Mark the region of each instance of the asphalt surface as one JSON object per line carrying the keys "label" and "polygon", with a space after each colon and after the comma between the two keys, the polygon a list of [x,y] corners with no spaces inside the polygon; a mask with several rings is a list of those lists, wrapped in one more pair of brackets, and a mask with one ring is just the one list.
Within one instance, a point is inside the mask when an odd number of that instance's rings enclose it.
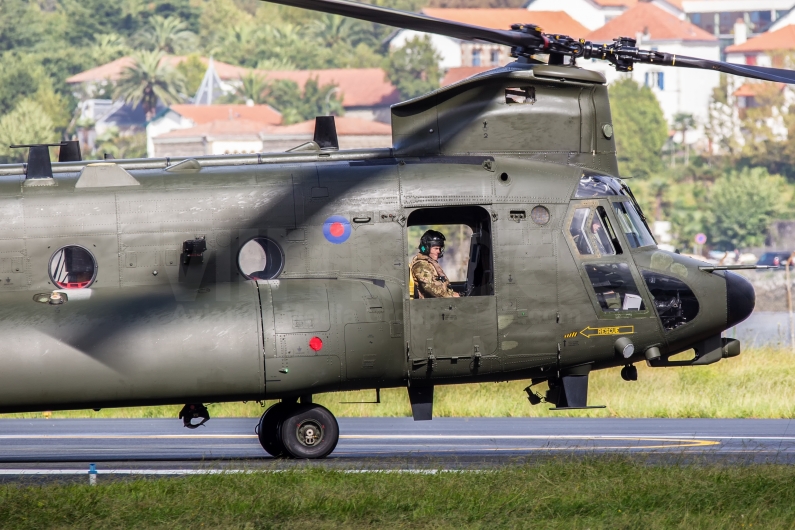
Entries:
{"label": "asphalt surface", "polygon": [[100,474],[184,474],[225,470],[280,469],[313,464],[354,470],[474,469],[527,463],[550,457],[616,454],[648,459],[653,463],[717,461],[731,463],[795,463],[795,422],[788,420],[702,419],[459,418],[441,418],[419,423],[407,418],[340,418],[341,438],[336,449],[329,458],[320,462],[294,461],[270,458],[261,448],[253,431],[257,421],[253,419],[213,419],[197,430],[186,430],[178,419],[0,420],[0,478],[23,474],[86,474],[90,463],[95,463]]}

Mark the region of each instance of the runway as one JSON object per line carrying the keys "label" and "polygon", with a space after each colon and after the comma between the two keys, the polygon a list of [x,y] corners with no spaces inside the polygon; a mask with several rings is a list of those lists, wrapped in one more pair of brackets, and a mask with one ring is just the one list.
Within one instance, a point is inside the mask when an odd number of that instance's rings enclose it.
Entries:
{"label": "runway", "polygon": [[[441,418],[417,423],[408,418],[340,418],[341,437],[335,452],[319,465],[350,469],[483,468],[529,462],[547,457],[617,454],[651,459],[655,462],[702,460],[745,463],[756,462],[795,463],[795,424],[790,420],[698,419],[467,418]],[[253,431],[258,420],[250,419],[213,419],[198,430],[184,429],[178,419],[0,420],[0,475],[62,470],[86,473],[89,463],[96,463],[100,473],[156,471],[167,475],[171,471],[235,469],[281,469],[308,463],[270,458],[261,448]]]}

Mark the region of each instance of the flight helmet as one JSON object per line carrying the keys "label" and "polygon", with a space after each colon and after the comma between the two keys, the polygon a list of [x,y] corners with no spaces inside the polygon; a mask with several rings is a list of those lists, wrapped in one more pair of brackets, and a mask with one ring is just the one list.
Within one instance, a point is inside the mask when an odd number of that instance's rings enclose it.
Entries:
{"label": "flight helmet", "polygon": [[436,246],[440,247],[440,258],[444,255],[445,237],[441,232],[433,230],[427,230],[421,237],[419,246],[418,248],[421,254],[429,255],[431,247]]}

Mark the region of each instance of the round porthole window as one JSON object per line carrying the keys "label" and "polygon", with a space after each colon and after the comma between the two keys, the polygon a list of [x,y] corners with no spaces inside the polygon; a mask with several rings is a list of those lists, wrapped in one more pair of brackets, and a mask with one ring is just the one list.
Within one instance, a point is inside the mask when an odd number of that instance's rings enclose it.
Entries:
{"label": "round porthole window", "polygon": [[531,211],[531,218],[536,224],[541,225],[546,225],[550,220],[550,213],[548,209],[541,205],[539,205],[534,207]]}
{"label": "round porthole window", "polygon": [[261,237],[255,237],[244,244],[241,248],[238,255],[238,266],[241,273],[248,279],[261,280],[266,280],[276,278],[282,271],[284,264],[284,254],[279,245],[269,238]]}
{"label": "round porthole window", "polygon": [[50,278],[55,286],[62,289],[76,289],[90,287],[97,275],[97,264],[92,254],[86,249],[80,246],[70,245],[62,248],[55,252],[50,260],[49,267]]}

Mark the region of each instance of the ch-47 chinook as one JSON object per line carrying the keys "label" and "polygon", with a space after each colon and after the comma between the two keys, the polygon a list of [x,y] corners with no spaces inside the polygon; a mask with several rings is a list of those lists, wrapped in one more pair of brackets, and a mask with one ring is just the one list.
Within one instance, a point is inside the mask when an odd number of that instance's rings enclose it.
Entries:
{"label": "ch-47 chinook", "polygon": [[[60,162],[51,164],[46,146],[31,146],[28,163],[0,166],[0,360],[0,413],[183,403],[184,424],[207,414],[202,402],[280,399],[262,415],[256,431],[269,454],[318,459],[332,452],[340,434],[330,411],[311,402],[313,393],[406,386],[415,420],[431,419],[435,385],[527,379],[530,403],[543,401],[531,386],[547,382],[544,400],[559,409],[586,407],[589,371],[621,366],[624,379],[637,379],[634,363],[645,361],[654,366],[706,365],[740,353],[739,343],[720,334],[753,312],[754,288],[739,274],[657,248],[640,208],[619,175],[605,77],[576,67],[576,58],[609,60],[619,71],[630,71],[636,62],[706,69],[771,81],[795,83],[794,72],[696,59],[637,49],[632,38],[601,45],[543,32],[537,26],[521,24],[502,32],[341,0],[278,0],[285,4],[421,31],[510,46],[517,61],[392,107],[393,148],[339,151],[332,117],[318,118],[314,140],[286,153],[103,161],[80,161],[79,146],[63,143]],[[419,299],[410,290],[408,259],[417,249],[408,229],[428,225],[469,227],[467,274],[452,286],[466,297]],[[693,360],[671,361],[671,355],[694,348]]]}

